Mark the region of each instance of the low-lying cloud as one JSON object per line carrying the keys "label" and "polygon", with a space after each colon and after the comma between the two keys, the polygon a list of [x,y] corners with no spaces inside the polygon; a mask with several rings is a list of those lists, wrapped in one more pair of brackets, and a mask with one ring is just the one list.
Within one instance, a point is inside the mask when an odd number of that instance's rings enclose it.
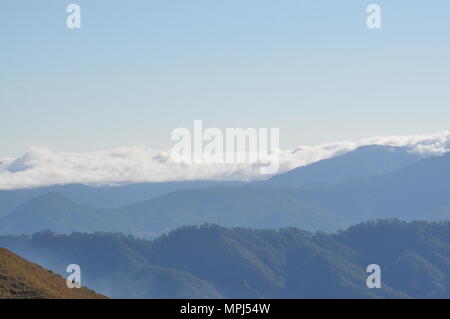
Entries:
{"label": "low-lying cloud", "polygon": [[[0,189],[14,189],[77,183],[92,185],[111,185],[129,183],[177,181],[198,180],[242,180],[247,181],[268,178],[260,173],[260,165],[254,164],[189,164],[173,162],[170,157],[170,150],[155,150],[145,146],[132,146],[105,151],[97,151],[81,153],[65,152],[55,152],[43,147],[36,147],[31,149],[20,158],[0,158]],[[357,141],[346,141],[322,144],[317,146],[302,146],[292,150],[280,150],[280,173],[324,159],[330,158],[348,152],[365,145],[382,145],[407,147],[410,151],[428,155],[439,155],[450,151],[450,132],[447,131],[432,135],[395,136],[387,137],[374,137]]]}

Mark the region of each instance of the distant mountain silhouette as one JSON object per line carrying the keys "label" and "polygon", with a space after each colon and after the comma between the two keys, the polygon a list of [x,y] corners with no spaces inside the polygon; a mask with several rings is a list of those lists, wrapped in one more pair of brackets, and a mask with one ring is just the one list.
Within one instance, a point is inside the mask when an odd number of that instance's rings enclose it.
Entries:
{"label": "distant mountain silhouette", "polygon": [[194,189],[221,186],[236,186],[245,184],[241,182],[213,181],[187,181],[185,182],[142,183],[117,186],[100,186],[96,187],[77,184],[59,185],[44,187],[26,189],[10,190],[0,190],[0,217],[4,216],[25,202],[48,193],[54,193],[62,196],[72,201],[83,205],[101,208],[117,208],[166,194],[181,189]]}
{"label": "distant mountain silhouette", "polygon": [[135,204],[121,209],[124,214],[132,219],[139,222],[139,227],[144,231],[152,230],[156,233],[173,229],[185,225],[196,225],[206,223],[213,223],[225,226],[235,226],[265,228],[274,228],[292,225],[298,226],[308,230],[317,230],[332,231],[348,225],[348,221],[329,210],[321,208],[316,202],[298,198],[280,189],[261,187],[217,187],[201,190],[183,190]]}
{"label": "distant mountain silhouette", "polygon": [[37,265],[29,262],[22,258],[3,248],[0,248],[0,299],[103,299],[104,297],[86,288],[74,289],[69,289],[66,285],[66,280],[60,276]]}
{"label": "distant mountain silhouette", "polygon": [[193,190],[179,191],[119,209],[110,210],[95,208],[77,204],[53,193],[43,195],[29,201],[15,209],[8,215],[0,219],[0,234],[30,234],[44,230],[49,230],[60,233],[110,231],[136,235],[142,237],[153,237],[184,225],[195,225],[207,222],[221,224],[227,226],[243,226],[264,228],[271,227],[281,227],[289,225],[300,225],[309,230],[334,230],[348,225],[347,221],[305,200],[300,200],[278,189],[246,187],[222,188],[218,187],[205,190]]}
{"label": "distant mountain silhouette", "polygon": [[401,147],[396,147],[373,145],[371,146],[364,146],[343,155],[324,160],[289,171],[283,174],[277,175],[269,179],[265,184],[269,186],[285,187],[296,188],[308,186],[319,186],[342,182],[353,178],[368,177],[387,174],[395,170],[402,168],[420,160],[424,157],[419,154],[409,152],[407,148]]}
{"label": "distant mountain silhouette", "polygon": [[48,193],[23,204],[1,219],[0,228],[0,233],[15,234],[28,234],[48,229],[52,230],[59,233],[69,233],[75,231],[91,232],[96,231],[118,231],[125,228],[124,219],[120,217],[116,211],[89,207],[74,203],[59,195],[54,193]]}
{"label": "distant mountain silhouette", "polygon": [[[130,216],[142,221],[142,225],[149,228],[159,224],[164,230],[187,224],[199,224],[203,222],[220,223],[225,226],[239,226],[265,228],[274,228],[286,226],[294,226],[309,230],[321,230],[325,231],[341,229],[355,223],[371,219],[395,217],[408,220],[420,219],[427,220],[447,220],[450,216],[450,198],[448,194],[450,185],[450,161],[450,153],[442,156],[426,158],[384,175],[351,179],[322,188],[276,188],[262,187],[212,188],[201,190],[182,190],[133,205],[122,209]],[[144,216],[152,216],[149,220],[151,224],[145,224]]]}
{"label": "distant mountain silhouette", "polygon": [[214,181],[195,181],[129,184],[120,186],[104,186],[94,187],[78,184],[59,185],[27,189],[9,190],[0,190],[0,217],[4,216],[28,200],[50,193],[58,194],[73,202],[83,205],[101,208],[117,208],[171,193],[178,190],[205,189],[213,187],[233,187],[250,185],[254,186],[277,187],[294,187],[323,186],[344,181],[350,178],[375,176],[388,173],[394,170],[405,166],[421,159],[420,155],[408,152],[407,148],[382,146],[365,146],[346,154],[298,168],[288,172],[273,177],[267,181],[250,183],[240,182]]}
{"label": "distant mountain silhouette", "polygon": [[337,214],[356,221],[362,221],[373,218],[397,217],[402,219],[411,220],[416,219],[433,220],[448,219],[449,215],[450,199],[449,193],[450,189],[450,152],[442,156],[427,158],[386,175],[350,180],[336,185],[325,191],[300,192],[302,196],[318,201],[326,208],[331,209]]}
{"label": "distant mountain silhouette", "polygon": [[325,187],[308,187],[298,188],[268,187],[263,184],[252,184],[241,186],[179,190],[117,209],[103,209],[77,204],[57,194],[47,194],[24,203],[6,216],[0,219],[0,234],[28,234],[47,229],[60,233],[107,231],[121,232],[147,238],[156,236],[184,225],[196,225],[206,223],[214,223],[229,227],[237,226],[259,228],[275,228],[293,226],[312,231],[335,231],[369,219],[397,217],[406,220],[447,220],[450,216],[450,198],[448,194],[450,187],[450,176],[445,172],[450,172],[450,153],[442,156],[426,158],[384,175],[346,179],[344,182],[329,184]]}

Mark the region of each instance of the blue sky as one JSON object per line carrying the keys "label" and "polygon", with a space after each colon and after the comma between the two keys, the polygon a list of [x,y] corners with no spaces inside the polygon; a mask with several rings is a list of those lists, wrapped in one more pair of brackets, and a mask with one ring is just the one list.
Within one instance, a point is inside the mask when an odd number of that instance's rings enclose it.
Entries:
{"label": "blue sky", "polygon": [[[340,140],[353,140],[376,135],[398,135],[436,132],[450,128],[450,1],[373,1],[229,0],[225,1],[189,0],[146,1],[84,0],[31,0],[2,1],[0,13],[0,156],[19,155],[35,145],[46,145],[56,151],[85,151],[139,144],[154,146],[171,145],[170,134],[175,127],[192,127],[194,119],[202,119],[206,127],[279,127],[282,148]],[[372,3],[380,4],[382,9],[382,29],[369,31],[366,26],[366,7]],[[82,11],[82,27],[79,31],[66,29],[66,7],[72,3],[80,4]]]}

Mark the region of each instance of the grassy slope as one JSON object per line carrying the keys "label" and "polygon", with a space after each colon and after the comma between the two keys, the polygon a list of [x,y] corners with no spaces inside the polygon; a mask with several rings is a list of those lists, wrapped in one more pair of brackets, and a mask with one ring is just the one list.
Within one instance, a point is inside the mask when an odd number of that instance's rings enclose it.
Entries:
{"label": "grassy slope", "polygon": [[86,288],[76,289],[70,289],[66,287],[66,282],[62,277],[47,270],[35,264],[29,262],[5,249],[0,248],[0,298],[3,299],[100,299],[106,298]]}

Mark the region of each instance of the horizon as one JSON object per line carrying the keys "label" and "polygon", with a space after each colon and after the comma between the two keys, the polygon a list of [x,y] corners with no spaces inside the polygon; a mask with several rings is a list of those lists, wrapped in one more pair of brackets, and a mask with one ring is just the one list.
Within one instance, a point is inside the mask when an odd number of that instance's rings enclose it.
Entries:
{"label": "horizon", "polygon": [[195,181],[244,181],[248,182],[262,180],[287,172],[294,169],[345,154],[361,147],[374,145],[405,148],[409,152],[416,153],[426,156],[432,156],[441,155],[450,151],[450,131],[443,131],[435,134],[423,135],[373,137],[355,141],[337,141],[311,146],[300,145],[292,149],[279,149],[279,164],[280,168],[277,173],[268,175],[262,174],[259,169],[261,166],[251,162],[239,163],[191,163],[175,162],[170,154],[170,148],[162,149],[153,149],[147,146],[137,146],[123,147],[114,149],[80,153],[72,152],[57,152],[45,147],[35,147],[19,157],[0,158],[0,190],[35,188],[55,185],[80,184],[95,186],[122,185],[128,184]]}

